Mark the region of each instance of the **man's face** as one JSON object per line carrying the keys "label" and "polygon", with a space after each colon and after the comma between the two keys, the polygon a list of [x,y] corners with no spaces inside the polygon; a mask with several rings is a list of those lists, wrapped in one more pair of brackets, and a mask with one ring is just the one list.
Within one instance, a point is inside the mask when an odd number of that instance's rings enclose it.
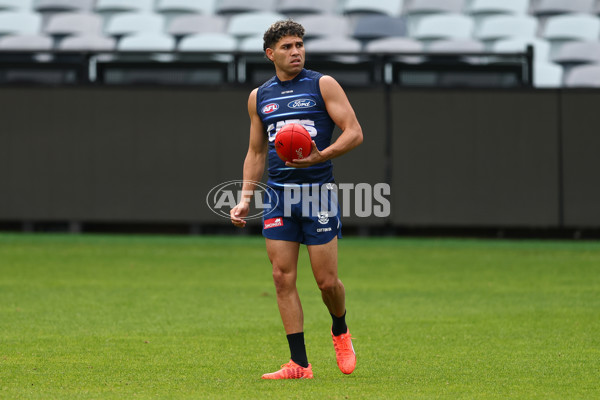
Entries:
{"label": "man's face", "polygon": [[272,48],[267,49],[267,55],[274,63],[276,70],[284,75],[284,76],[292,78],[298,74],[303,69],[305,60],[305,51],[303,41],[302,39],[296,36],[285,36],[278,41]]}

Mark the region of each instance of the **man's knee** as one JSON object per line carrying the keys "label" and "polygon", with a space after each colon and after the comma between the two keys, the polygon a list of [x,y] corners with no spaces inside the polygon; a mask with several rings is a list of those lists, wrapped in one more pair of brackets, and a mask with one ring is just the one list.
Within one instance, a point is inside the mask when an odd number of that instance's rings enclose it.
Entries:
{"label": "man's knee", "polygon": [[291,271],[281,267],[276,264],[273,264],[273,279],[277,293],[281,293],[294,288],[295,286],[295,274]]}
{"label": "man's knee", "polygon": [[328,276],[321,278],[317,279],[317,284],[319,289],[323,292],[331,292],[336,290],[340,287],[341,283],[337,276]]}

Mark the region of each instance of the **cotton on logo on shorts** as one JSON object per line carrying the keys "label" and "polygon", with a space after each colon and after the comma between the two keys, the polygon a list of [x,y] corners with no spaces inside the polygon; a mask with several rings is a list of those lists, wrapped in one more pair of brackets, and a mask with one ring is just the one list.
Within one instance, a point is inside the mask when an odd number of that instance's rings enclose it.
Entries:
{"label": "cotton on logo on shorts", "polygon": [[278,217],[279,218],[274,218],[268,219],[264,221],[264,229],[268,229],[272,228],[279,227],[283,226],[283,222],[282,218]]}

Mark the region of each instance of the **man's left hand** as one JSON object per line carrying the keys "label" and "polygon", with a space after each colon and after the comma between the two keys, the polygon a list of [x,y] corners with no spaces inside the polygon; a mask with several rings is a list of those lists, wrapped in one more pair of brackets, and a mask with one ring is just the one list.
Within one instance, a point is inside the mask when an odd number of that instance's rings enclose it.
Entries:
{"label": "man's left hand", "polygon": [[290,167],[299,168],[305,168],[326,161],[317,147],[315,142],[312,140],[312,146],[310,154],[306,158],[300,159],[295,159],[291,161],[286,162],[286,166]]}

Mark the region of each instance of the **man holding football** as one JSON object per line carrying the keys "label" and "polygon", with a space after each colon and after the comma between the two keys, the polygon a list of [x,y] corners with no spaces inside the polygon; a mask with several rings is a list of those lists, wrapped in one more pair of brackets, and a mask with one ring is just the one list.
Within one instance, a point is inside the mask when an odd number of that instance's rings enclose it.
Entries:
{"label": "man holding football", "polygon": [[[286,207],[284,199],[289,198],[284,192],[290,188],[322,187],[334,183],[331,159],[346,153],[362,143],[363,134],[352,107],[344,91],[334,78],[305,69],[304,28],[293,20],[284,20],[272,24],[264,35],[265,56],[274,63],[275,76],[251,92],[248,102],[250,121],[250,135],[249,146],[243,167],[243,198],[230,212],[231,222],[238,227],[245,227],[250,201],[257,181],[261,179],[268,158],[268,185],[279,202],[263,219],[263,230],[268,256],[272,265],[278,305],[291,353],[291,360],[278,371],[262,375],[262,379],[284,379],[313,378],[312,366],[308,362],[304,341],[303,312],[296,285],[297,267],[300,244],[306,244],[314,276],[332,320],[331,332],[338,366],[344,374],[352,373],[356,364],[356,358],[346,320],[345,288],[338,276],[337,239],[342,236],[337,203],[332,199],[317,212],[305,216],[300,203]],[[311,153],[304,158],[284,162],[277,155],[274,144],[276,134],[284,125],[297,123],[305,127],[312,139]],[[343,133],[331,144],[333,129],[337,125]]]}

